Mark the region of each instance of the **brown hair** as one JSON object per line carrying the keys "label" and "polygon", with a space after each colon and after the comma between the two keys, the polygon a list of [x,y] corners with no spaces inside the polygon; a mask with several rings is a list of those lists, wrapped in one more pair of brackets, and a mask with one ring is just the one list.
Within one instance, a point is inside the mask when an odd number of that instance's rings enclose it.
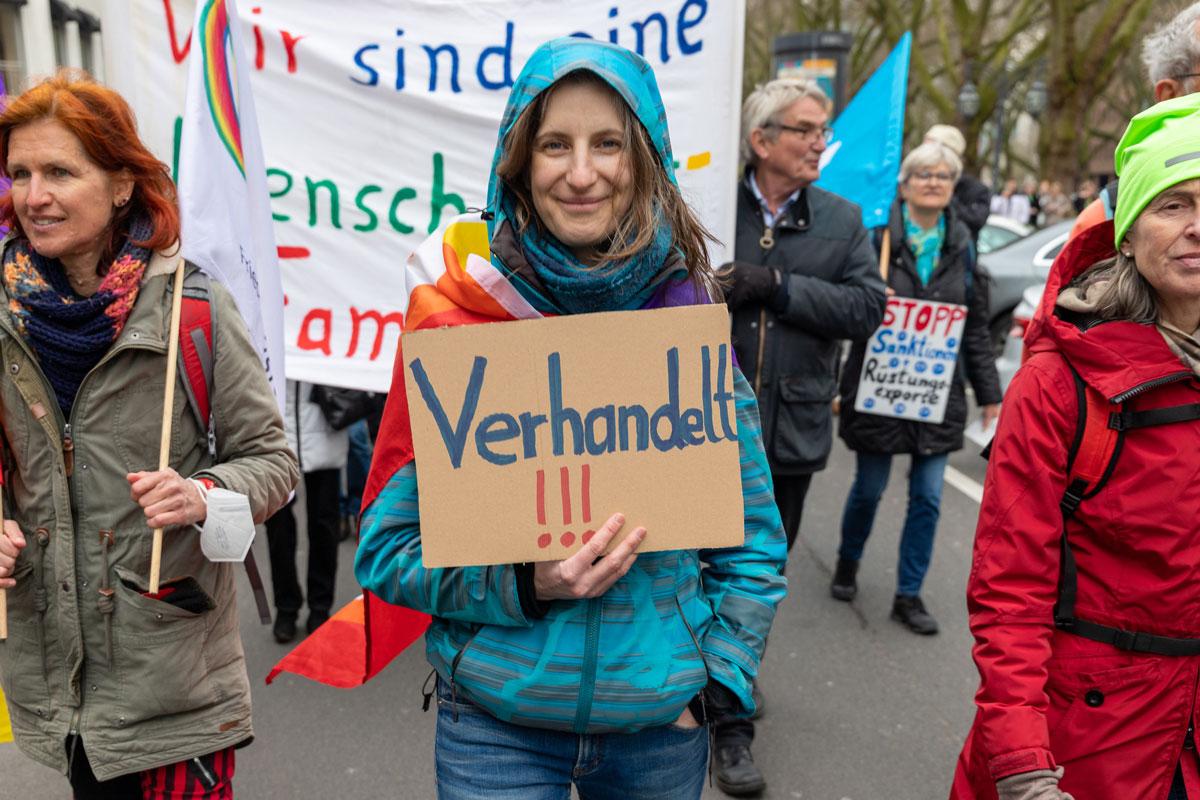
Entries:
{"label": "brown hair", "polygon": [[622,116],[627,164],[632,173],[633,199],[629,210],[620,220],[607,246],[601,250],[597,269],[628,258],[650,246],[662,221],[672,228],[672,249],[681,254],[689,276],[697,285],[707,288],[716,301],[721,301],[720,289],[709,258],[706,241],[717,241],[686,204],[677,186],[673,184],[647,132],[632,110],[604,79],[591,71],[580,69],[568,74],[540,93],[515,122],[504,141],[505,154],[495,170],[515,199],[515,227],[523,234],[531,223],[544,232],[534,206],[530,186],[530,170],[534,142],[551,95],[561,86],[587,84],[601,87],[618,99]]}
{"label": "brown hair", "polygon": [[1138,270],[1133,259],[1119,252],[1116,257],[1106,259],[1094,265],[1070,282],[1068,289],[1078,289],[1085,298],[1094,284],[1105,284],[1093,301],[1095,314],[1106,321],[1131,321],[1149,324],[1157,322],[1159,315],[1158,297],[1153,287]]}
{"label": "brown hair", "polygon": [[[165,165],[152,154],[138,136],[134,115],[127,102],[116,92],[97,83],[81,70],[63,70],[12,99],[0,115],[0,172],[8,177],[8,151],[13,130],[44,120],[56,120],[77,138],[88,157],[99,167],[111,173],[127,170],[133,178],[133,190],[129,203],[114,209],[109,242],[101,258],[99,272],[103,274],[123,244],[131,219],[140,213],[149,214],[153,231],[148,239],[134,243],[157,251],[166,248],[179,241],[180,220],[174,184]],[[16,215],[10,190],[0,200],[0,224],[7,225],[22,238],[26,236]]]}

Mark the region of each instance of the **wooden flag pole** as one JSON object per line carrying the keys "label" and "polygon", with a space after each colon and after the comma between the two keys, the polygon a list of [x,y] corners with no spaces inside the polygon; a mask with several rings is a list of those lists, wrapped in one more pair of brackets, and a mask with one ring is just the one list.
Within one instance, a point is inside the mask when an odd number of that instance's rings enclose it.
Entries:
{"label": "wooden flag pole", "polygon": [[890,226],[884,228],[882,237],[879,261],[880,274],[885,284],[887,283],[890,263]]}
{"label": "wooden flag pole", "polygon": [[[170,446],[178,352],[178,346],[184,271],[184,262],[181,257],[175,272],[168,344],[166,380],[164,391],[163,414],[160,445],[159,471],[169,468]],[[163,535],[163,528],[156,528],[153,532],[153,537],[149,583],[149,593],[154,594],[159,591]]]}

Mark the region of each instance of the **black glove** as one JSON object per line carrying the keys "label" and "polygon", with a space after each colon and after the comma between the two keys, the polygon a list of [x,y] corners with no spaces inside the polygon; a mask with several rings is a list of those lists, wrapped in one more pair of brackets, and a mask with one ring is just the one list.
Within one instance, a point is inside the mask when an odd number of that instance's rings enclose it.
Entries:
{"label": "black glove", "polygon": [[[746,714],[740,702],[733,692],[717,681],[710,678],[707,684],[697,696],[690,702],[688,707],[695,719],[702,724],[706,722],[726,722],[734,718]],[[699,699],[702,693],[703,700]]]}
{"label": "black glove", "polygon": [[777,299],[781,289],[782,277],[776,269],[738,261],[733,263],[728,273],[733,283],[727,294],[726,302],[731,311],[747,304],[756,303],[777,306]]}

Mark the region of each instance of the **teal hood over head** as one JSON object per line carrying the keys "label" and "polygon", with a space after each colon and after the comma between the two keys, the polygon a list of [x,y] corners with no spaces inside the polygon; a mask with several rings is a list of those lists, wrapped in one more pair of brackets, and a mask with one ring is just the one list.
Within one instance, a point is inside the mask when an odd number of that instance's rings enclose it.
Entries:
{"label": "teal hood over head", "polygon": [[505,189],[496,169],[505,154],[505,139],[518,118],[540,94],[561,78],[578,70],[587,70],[597,75],[613,88],[632,110],[645,129],[672,183],[677,185],[665,109],[652,68],[646,60],[632,51],[612,44],[576,37],[564,37],[551,40],[538,47],[523,67],[511,91],[501,123],[489,181],[487,207],[494,215],[488,222],[489,241],[506,217],[502,194]]}

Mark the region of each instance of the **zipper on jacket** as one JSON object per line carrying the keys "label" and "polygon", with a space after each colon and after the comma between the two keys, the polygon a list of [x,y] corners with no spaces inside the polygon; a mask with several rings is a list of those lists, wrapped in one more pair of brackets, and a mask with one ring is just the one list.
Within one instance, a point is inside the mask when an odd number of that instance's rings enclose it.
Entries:
{"label": "zipper on jacket", "polygon": [[66,477],[70,478],[73,474],[74,462],[74,443],[71,430],[71,423],[67,422],[63,427],[62,449],[64,460],[64,465]]}
{"label": "zipper on jacket", "polygon": [[1154,379],[1138,385],[1118,395],[1111,400],[1115,404],[1122,403],[1131,398],[1151,389],[1172,383],[1186,380],[1192,377],[1194,373],[1190,371],[1184,371]]}
{"label": "zipper on jacket", "polygon": [[716,751],[716,726],[710,722],[705,693],[706,688],[710,678],[702,648],[696,635],[682,608],[681,602],[677,593],[674,599],[681,618],[693,642],[705,671],[705,683],[698,694],[700,701],[703,719],[697,721],[707,728],[709,741],[709,757],[707,767],[710,787],[712,785],[715,755]]}
{"label": "zipper on jacket", "polygon": [[1193,699],[1188,714],[1188,724],[1183,745],[1183,749],[1194,751],[1195,746],[1194,741],[1195,728],[1194,723],[1194,716],[1196,712],[1196,695],[1200,690],[1200,673],[1198,673],[1194,682],[1192,695]]}
{"label": "zipper on jacket", "polygon": [[763,370],[763,363],[765,352],[765,335],[767,319],[767,315],[765,307],[760,312],[757,349],[757,360],[755,372],[755,381],[754,390],[756,398],[761,402],[761,389]]}
{"label": "zipper on jacket", "polygon": [[452,660],[450,668],[450,682],[452,717],[452,721],[457,723],[458,719],[456,689],[456,677],[457,669],[468,648],[476,637],[483,629],[481,624],[470,636]]}
{"label": "zipper on jacket", "polygon": [[603,596],[588,601],[584,654],[577,710],[574,729],[577,734],[585,734],[593,705]]}
{"label": "zipper on jacket", "polygon": [[[754,390],[756,398],[761,397],[761,390],[766,339],[767,312],[765,306],[760,311],[757,347],[757,362],[755,366],[755,377]],[[774,229],[771,225],[765,225],[763,234],[758,243],[765,256],[775,246]]]}
{"label": "zipper on jacket", "polygon": [[[705,683],[706,685],[710,677],[707,668],[707,662],[705,661],[702,648],[696,635],[682,608],[682,604],[676,592],[674,599],[682,621],[692,640],[704,668],[706,678]],[[702,706],[703,704],[703,692],[702,695]]]}

